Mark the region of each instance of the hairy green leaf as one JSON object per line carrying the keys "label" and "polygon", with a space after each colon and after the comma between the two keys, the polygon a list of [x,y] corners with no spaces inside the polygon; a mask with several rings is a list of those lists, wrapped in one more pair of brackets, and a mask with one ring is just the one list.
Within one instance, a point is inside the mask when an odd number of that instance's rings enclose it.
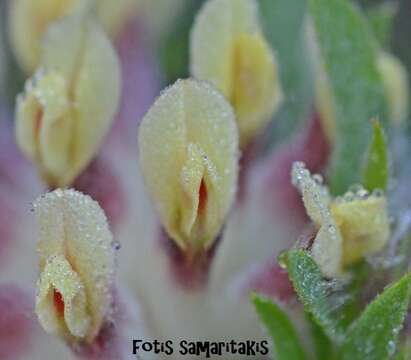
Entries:
{"label": "hairy green leaf", "polygon": [[361,174],[363,159],[367,149],[371,133],[370,119],[374,117],[380,118],[384,124],[386,120],[386,101],[381,78],[376,65],[376,56],[377,48],[375,39],[359,9],[347,0],[308,0],[310,14],[312,18],[324,67],[330,86],[336,121],[336,135],[330,172],[330,181],[331,189],[334,194],[339,195],[346,191],[349,185],[359,182]]}
{"label": "hairy green leaf", "polygon": [[400,331],[407,311],[411,294],[411,272],[397,282],[387,288],[369,304],[361,315],[352,325],[347,333],[347,337],[342,348],[342,356],[343,360],[383,360],[388,359],[395,354],[398,337]]}
{"label": "hairy green leaf", "polygon": [[321,327],[313,320],[311,315],[309,313],[307,317],[310,324],[311,332],[311,336],[313,340],[314,344],[315,354],[315,360],[333,360],[337,359],[337,357],[334,346],[330,340],[326,335]]}
{"label": "hairy green leaf", "polygon": [[267,328],[272,339],[274,346],[275,360],[303,360],[307,358],[298,338],[297,332],[287,314],[276,304],[265,298],[258,295],[253,295],[252,300],[255,306],[257,312],[260,318]]}
{"label": "hairy green leaf", "polygon": [[307,251],[301,250],[289,250],[287,258],[287,270],[295,290],[304,306],[305,310],[312,315],[313,320],[320,326],[329,337],[339,343],[344,337],[344,332],[351,319],[347,319],[343,309],[349,299],[346,294],[343,294],[338,291],[339,284],[335,281],[329,281],[324,278],[319,267],[308,253]]}
{"label": "hairy green leaf", "polygon": [[385,139],[384,131],[381,125],[377,120],[373,120],[373,134],[366,161],[363,177],[363,185],[370,191],[377,189],[385,190],[388,182],[389,174],[389,168],[387,151],[387,147]]}

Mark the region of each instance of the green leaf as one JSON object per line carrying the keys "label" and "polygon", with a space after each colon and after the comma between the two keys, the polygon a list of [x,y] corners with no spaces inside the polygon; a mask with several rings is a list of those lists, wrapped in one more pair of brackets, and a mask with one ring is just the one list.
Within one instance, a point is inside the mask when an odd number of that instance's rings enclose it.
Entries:
{"label": "green leaf", "polygon": [[376,5],[367,11],[368,18],[372,29],[376,38],[382,47],[387,47],[388,43],[391,36],[393,26],[394,18],[397,12],[397,4],[385,2],[381,4]]}
{"label": "green leaf", "polygon": [[280,72],[281,84],[283,89],[284,97],[283,103],[272,124],[272,128],[269,135],[272,143],[278,140],[284,141],[287,136],[290,136],[303,120],[307,119],[311,109],[313,93],[313,76],[307,59],[309,59],[308,52],[305,41],[305,28],[306,0],[258,0],[261,20],[265,36],[274,50],[276,54]]}
{"label": "green leaf", "polygon": [[326,335],[321,327],[313,320],[311,315],[309,313],[307,317],[310,324],[311,330],[311,336],[313,340],[314,344],[315,354],[315,360],[333,360],[337,359],[337,357],[334,346],[330,340]]}
{"label": "green leaf", "polygon": [[389,167],[388,162],[387,147],[385,139],[384,131],[381,125],[377,120],[373,120],[373,135],[369,149],[363,176],[363,185],[370,191],[377,189],[385,190],[388,182],[389,174]]}
{"label": "green leaf", "polygon": [[351,184],[359,182],[361,174],[363,159],[367,149],[371,133],[369,118],[378,117],[385,125],[387,106],[382,81],[376,65],[376,58],[377,48],[375,39],[359,9],[347,0],[308,0],[309,9],[317,36],[320,52],[332,93],[336,120],[336,135],[330,171],[330,183],[332,192],[337,195],[342,194]]}
{"label": "green leaf", "polygon": [[342,309],[346,305],[348,298],[343,294],[341,294],[337,291],[338,285],[335,281],[329,281],[324,278],[319,267],[308,253],[307,251],[301,250],[289,250],[287,257],[287,270],[295,290],[304,306],[305,310],[312,315],[313,320],[320,326],[329,337],[337,342],[341,342],[344,337],[345,328],[347,327],[351,319],[347,319]]}
{"label": "green leaf", "polygon": [[369,304],[361,315],[352,325],[347,333],[347,337],[342,348],[342,355],[343,360],[383,360],[388,359],[394,355],[396,348],[399,333],[402,327],[408,307],[411,294],[411,272],[397,282],[386,289]]}
{"label": "green leaf", "polygon": [[252,300],[256,308],[258,315],[267,328],[274,344],[275,360],[303,360],[307,358],[298,338],[297,333],[287,314],[276,304],[267,299],[257,295],[253,295]]}

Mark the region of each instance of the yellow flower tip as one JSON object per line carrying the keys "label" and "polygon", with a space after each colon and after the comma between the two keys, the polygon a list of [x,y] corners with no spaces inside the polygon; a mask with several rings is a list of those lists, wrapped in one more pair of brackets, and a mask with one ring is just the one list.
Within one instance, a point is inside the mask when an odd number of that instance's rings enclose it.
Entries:
{"label": "yellow flower tip", "polygon": [[243,147],[259,133],[267,124],[275,111],[280,105],[282,97],[278,68],[274,53],[265,39],[260,28],[256,0],[208,0],[199,13],[191,33],[191,73],[196,78],[209,81],[221,91],[231,103],[235,109],[240,135],[241,146]]}
{"label": "yellow flower tip", "polygon": [[282,93],[279,82],[278,73],[275,57],[268,44],[260,33],[251,34],[243,33],[238,35],[235,41],[234,60],[234,75],[232,81],[232,92],[229,98],[235,109],[240,133],[242,145],[247,144],[267,123],[280,103],[282,98]]}
{"label": "yellow flower tip", "polygon": [[390,118],[394,124],[398,125],[408,116],[410,91],[409,89],[407,72],[402,63],[394,56],[386,52],[381,51],[378,57],[377,65],[381,75],[387,98]]}
{"label": "yellow flower tip", "polygon": [[40,48],[40,40],[50,23],[70,13],[75,7],[79,0],[38,0],[34,1],[30,0],[14,0],[10,2],[10,19],[9,23],[10,29],[11,44],[17,59],[22,67],[27,73],[31,73],[36,69],[40,62],[41,53]]}
{"label": "yellow flower tip", "polygon": [[19,96],[16,105],[16,136],[18,145],[25,155],[37,165],[39,171],[50,187],[63,187],[69,185],[89,163],[95,155],[104,137],[108,131],[118,106],[120,90],[120,73],[118,60],[114,50],[101,28],[92,20],[81,15],[74,15],[50,27],[44,42],[42,63],[44,70],[40,70],[26,83],[25,92]]}
{"label": "yellow flower tip", "polygon": [[[13,50],[20,65],[26,73],[32,74],[41,63],[41,45],[42,39],[49,26],[55,22],[62,19],[66,16],[71,15],[85,10],[90,11],[94,11],[97,17],[110,36],[115,37],[119,32],[127,21],[135,15],[137,7],[136,0],[121,0],[117,1],[107,0],[37,0],[14,0],[10,2],[10,18],[9,25],[10,41]],[[95,8],[89,9],[94,6],[95,4]]]}
{"label": "yellow flower tip", "polygon": [[220,232],[226,216],[235,197],[238,168],[238,133],[232,108],[222,95],[208,83],[189,79],[190,80],[180,80],[163,92],[142,120],[139,131],[139,146],[141,165],[146,184],[156,207],[163,225],[169,235],[181,249],[189,253],[195,253],[209,248]]}
{"label": "yellow flower tip", "polygon": [[363,256],[375,253],[383,249],[387,243],[390,232],[389,219],[387,209],[386,198],[375,194],[362,198],[354,194],[352,199],[346,201],[342,200],[332,202],[331,207],[332,213],[344,239],[343,248],[343,256],[344,266],[352,264],[361,259]]}
{"label": "yellow flower tip", "polygon": [[364,188],[360,187],[354,192],[350,191],[340,198],[333,199],[329,197],[328,190],[322,183],[321,178],[316,175],[312,176],[302,163],[295,163],[292,172],[292,182],[300,190],[307,213],[319,229],[313,244],[312,252],[314,258],[326,276],[332,277],[341,276],[345,267],[351,265],[364,257],[382,250],[388,242],[390,230],[386,199],[382,194],[377,193],[369,194]]}
{"label": "yellow flower tip", "polygon": [[115,249],[105,215],[99,205],[88,196],[73,190],[64,190],[58,189],[39,198],[34,204],[34,209],[39,225],[39,232],[38,251],[40,259],[40,275],[37,286],[37,294],[35,311],[42,326],[46,331],[64,338],[67,342],[92,342],[98,334],[103,324],[111,316],[112,299],[115,265]]}
{"label": "yellow flower tip", "polygon": [[137,13],[139,7],[138,4],[139,0],[119,0],[115,1],[111,0],[99,0],[97,3],[97,15],[101,22],[104,28],[113,39],[122,31],[124,27]]}

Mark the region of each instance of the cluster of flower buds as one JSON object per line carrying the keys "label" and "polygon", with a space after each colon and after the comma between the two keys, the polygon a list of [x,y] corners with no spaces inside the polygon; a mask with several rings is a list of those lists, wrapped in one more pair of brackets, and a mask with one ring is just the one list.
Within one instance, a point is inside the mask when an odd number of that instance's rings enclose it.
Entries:
{"label": "cluster of flower buds", "polygon": [[[109,37],[115,37],[135,8],[134,0],[60,0],[15,0],[10,7],[11,45],[24,71],[31,75],[16,102],[15,115],[15,137],[19,149],[35,165],[40,176],[51,192],[37,198],[33,209],[39,224],[38,254],[40,271],[34,312],[45,331],[57,335],[72,347],[79,345],[91,348],[113,317],[117,244],[113,239],[104,212],[96,201],[78,191],[62,189],[73,185],[97,155],[117,113],[121,95],[121,65]],[[283,98],[279,69],[275,54],[263,32],[258,13],[257,0],[207,0],[194,21],[190,37],[190,78],[177,81],[162,92],[140,121],[133,161],[137,162],[137,151],[143,180],[169,244],[194,273],[196,261],[214,256],[212,250],[222,236],[239,188],[240,154],[256,141],[280,107]],[[294,162],[292,169],[292,184],[299,190],[307,214],[315,227],[315,235],[309,250],[327,279],[343,277],[351,265],[382,250],[389,241],[390,225],[385,194],[379,191],[369,193],[362,187],[351,188],[342,197],[332,198],[320,175],[312,175],[302,162]],[[326,73],[318,61],[316,79],[316,114],[322,119],[309,128],[310,136],[296,153],[286,155],[280,164],[287,163],[287,189],[285,199],[300,198],[288,180],[290,166],[310,145],[311,138],[315,140],[322,166],[328,154],[328,142],[333,145],[336,134],[335,108]],[[409,94],[404,67],[392,56],[380,51],[377,64],[388,102],[391,121],[400,124],[407,111]],[[262,281],[259,273],[255,278],[267,288],[266,279],[281,268],[271,265]],[[283,292],[290,298],[291,284],[286,278]],[[176,298],[181,299],[187,294],[182,290]],[[94,168],[94,175],[105,171]],[[153,324],[161,316],[155,314]]]}

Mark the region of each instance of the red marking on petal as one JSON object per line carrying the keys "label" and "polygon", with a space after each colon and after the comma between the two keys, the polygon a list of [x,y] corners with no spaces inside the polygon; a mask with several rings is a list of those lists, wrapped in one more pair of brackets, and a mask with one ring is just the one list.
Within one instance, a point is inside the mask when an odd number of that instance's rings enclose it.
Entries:
{"label": "red marking on petal", "polygon": [[43,114],[43,109],[40,107],[37,111],[35,118],[35,127],[34,132],[35,130],[35,136],[38,137],[39,135],[42,124]]}
{"label": "red marking on petal", "polygon": [[206,207],[208,198],[208,193],[206,184],[204,178],[201,181],[200,187],[199,190],[199,201],[197,214],[199,215],[202,214]]}
{"label": "red marking on petal", "polygon": [[31,305],[31,301],[28,295],[15,285],[8,284],[0,285],[0,359],[5,360],[11,360],[23,358],[29,358],[30,344],[34,330],[34,324],[31,315],[33,310]]}
{"label": "red marking on petal", "polygon": [[64,301],[62,295],[58,290],[54,289],[53,294],[53,299],[54,305],[59,316],[64,317],[64,312],[65,306]]}

